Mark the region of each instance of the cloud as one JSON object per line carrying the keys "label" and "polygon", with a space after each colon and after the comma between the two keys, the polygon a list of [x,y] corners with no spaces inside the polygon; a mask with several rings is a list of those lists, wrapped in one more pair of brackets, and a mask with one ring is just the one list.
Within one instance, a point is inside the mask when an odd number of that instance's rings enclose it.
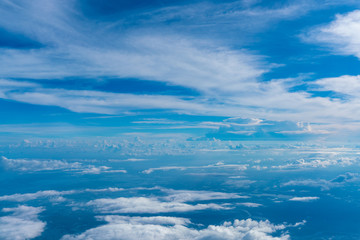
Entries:
{"label": "cloud", "polygon": [[233,186],[239,188],[249,188],[251,184],[255,183],[256,181],[246,179],[242,180],[230,179],[232,180],[227,180],[225,183],[225,184]]}
{"label": "cloud", "polygon": [[241,170],[246,170],[248,166],[247,164],[224,164],[220,162],[219,163],[210,165],[200,166],[170,166],[154,168],[150,168],[146,170],[142,171],[142,173],[149,174],[150,174],[156,171],[160,171],[177,170],[182,170],[180,171],[191,169],[201,169],[226,168],[230,168],[236,170],[243,171]]}
{"label": "cloud", "polygon": [[352,55],[357,56],[355,57],[360,58],[360,44],[359,46],[360,38],[360,10],[356,10],[345,14],[337,14],[335,20],[330,23],[330,24],[316,28],[309,33],[307,37],[304,38],[308,41],[317,42],[317,43],[324,44],[332,49],[336,54]]}
{"label": "cloud", "polygon": [[311,138],[320,136],[318,135],[330,134],[330,132],[319,128],[319,126],[314,125],[314,126],[309,123],[288,121],[272,121],[263,119],[253,118],[248,119],[240,118],[229,118],[217,123],[213,122],[211,123],[215,126],[218,125],[217,131],[212,131],[206,135],[209,139],[214,137],[218,139],[229,140],[256,139],[264,139],[268,140],[277,139],[307,139]]}
{"label": "cloud", "polygon": [[161,190],[169,195],[165,197],[162,198],[167,201],[184,202],[203,201],[207,200],[226,199],[228,199],[249,198],[246,196],[241,196],[237,194],[233,193],[214,192],[210,191],[200,191],[180,190],[167,189],[163,189]]}
{"label": "cloud", "polygon": [[[27,1],[18,0],[11,3],[7,1],[0,4],[0,13],[3,18],[0,22],[0,26],[10,32],[14,32],[39,43],[42,47],[34,49],[0,48],[0,61],[2,65],[0,72],[0,98],[25,103],[61,107],[77,113],[120,114],[131,111],[141,111],[153,109],[192,115],[242,117],[256,120],[246,126],[242,126],[224,122],[220,132],[208,135],[220,135],[227,138],[250,138],[286,135],[298,138],[302,135],[323,137],[329,134],[337,134],[345,128],[359,129],[358,118],[360,106],[359,102],[314,95],[305,91],[292,91],[291,87],[299,85],[299,79],[262,79],[265,73],[279,66],[268,62],[266,57],[245,49],[238,42],[236,50],[224,37],[225,30],[219,30],[220,41],[206,34],[199,36],[194,29],[217,29],[221,26],[237,32],[242,28],[249,32],[248,25],[242,23],[252,21],[251,29],[261,29],[271,22],[286,19],[294,19],[314,9],[323,9],[338,3],[331,1],[326,4],[318,4],[307,1],[291,1],[286,4],[276,4],[269,6],[258,4],[245,4],[238,1],[223,3],[201,3],[161,6],[146,10],[137,9],[129,15],[117,14],[106,17],[99,13],[88,16],[83,8],[86,3],[78,4],[74,0],[63,4],[54,2],[46,3],[42,0]],[[356,55],[357,24],[359,12],[355,11],[338,17],[331,23],[314,30],[310,38],[319,42],[334,42],[338,49]],[[161,82],[165,86],[179,86],[194,93],[188,96],[160,94],[148,88],[149,94],[131,93],[117,93],[98,89],[94,83],[100,79],[105,81],[110,77],[114,79],[134,79],[151,83]],[[310,84],[317,85],[318,89],[332,89],[356,96],[356,87],[350,90],[347,86],[356,82],[356,76],[340,76],[340,79],[321,79]],[[262,123],[257,123],[256,119],[268,119],[274,121],[311,122],[310,128],[290,127],[272,132]],[[88,79],[84,80],[91,90],[68,88],[60,81],[68,77]],[[210,122],[196,125],[189,124],[172,128],[205,128],[216,129],[217,125]],[[152,119],[134,123],[173,124],[162,119]],[[179,27],[178,31],[169,31],[169,25]],[[44,80],[48,83],[55,79],[57,83],[50,86]],[[150,23],[159,24],[156,28]],[[344,85],[341,80],[348,82]],[[338,44],[345,40],[345,44]]]}
{"label": "cloud", "polygon": [[257,207],[264,206],[262,204],[249,202],[244,202],[246,203],[238,203],[238,205],[240,205],[248,207]]}
{"label": "cloud", "polygon": [[[27,50],[21,49],[1,49],[0,60],[3,66],[0,71],[0,77],[7,78],[0,85],[9,85],[9,80],[13,82],[11,87],[1,88],[0,98],[26,103],[61,107],[74,112],[106,114],[117,114],[135,110],[158,109],[189,114],[225,116],[243,116],[256,119],[261,118],[276,120],[282,120],[316,122],[337,122],[349,118],[356,119],[355,115],[348,114],[359,107],[335,101],[326,97],[315,97],[305,92],[290,92],[288,81],[272,79],[261,81],[263,74],[277,66],[267,62],[265,57],[240,47],[236,49],[225,41],[217,41],[207,36],[202,37],[185,31],[164,31],[165,25],[160,25],[155,29],[149,22],[160,22],[179,17],[187,23],[202,22],[199,26],[208,26],[209,22],[218,26],[238,26],[242,23],[241,19],[261,21],[265,25],[269,24],[269,20],[292,19],[305,13],[315,5],[303,1],[269,7],[242,4],[238,2],[220,4],[208,3],[185,4],[180,6],[162,7],[143,12],[131,12],[137,16],[147,16],[135,25],[130,24],[136,17],[128,19],[128,15],[119,14],[116,22],[100,15],[85,16],[82,8],[73,1],[62,4],[54,2],[46,3],[42,0],[28,1],[18,0],[14,2],[3,2],[0,6],[0,13],[3,18],[0,22],[0,26],[10,31],[17,32],[45,46],[38,49]],[[113,78],[134,78],[144,81],[160,82],[173,86],[179,86],[197,91],[198,95],[190,97],[174,96],[159,94],[142,94],[116,93],[97,90],[71,90],[62,88],[61,81],[57,87],[45,87],[38,83],[19,83],[8,79],[23,78],[36,82],[40,79],[63,79],[67,77],[77,77],[97,80],[109,76]],[[228,130],[235,135],[252,135],[252,130]],[[194,14],[193,6],[207,6],[198,10],[202,13]],[[313,128],[312,133],[322,133]],[[87,80],[90,86],[94,80]],[[171,21],[174,25],[180,21]],[[90,21],[94,16],[96,21]],[[258,24],[252,23],[252,28]]]}
{"label": "cloud", "polygon": [[[89,76],[94,77],[105,76],[116,76],[122,78],[135,78],[165,82],[197,89],[201,91],[217,90],[232,91],[230,85],[237,88],[251,80],[258,77],[269,68],[262,63],[262,58],[244,50],[236,50],[214,44],[211,39],[197,39],[195,35],[174,33],[174,31],[155,30],[153,26],[144,27],[133,25],[130,31],[121,30],[121,21],[126,19],[110,23],[103,19],[97,19],[96,24],[91,21],[79,21],[79,15],[85,18],[75,2],[69,2],[65,4],[52,3],[47,5],[41,0],[37,0],[30,3],[25,1],[18,1],[13,4],[4,3],[0,5],[0,14],[7,20],[0,21],[0,26],[23,34],[42,43],[45,47],[31,51],[25,51],[21,49],[8,49],[2,50],[0,59],[4,67],[0,71],[0,76],[11,78],[17,77],[34,78],[63,78],[69,76]],[[90,33],[92,37],[90,42],[88,37]],[[32,26],[32,31],[27,30]],[[151,27],[151,33],[147,30]]]}
{"label": "cloud", "polygon": [[298,159],[293,163],[288,163],[284,165],[273,166],[270,168],[281,169],[291,169],[310,168],[326,168],[332,166],[340,166],[344,167],[346,166],[350,166],[356,163],[357,162],[357,158],[350,156],[352,157],[339,157],[335,155],[334,156],[322,157],[318,157],[315,159],[309,159],[308,161],[304,159]]}
{"label": "cloud", "polygon": [[319,199],[319,197],[294,197],[288,200],[291,201],[296,201],[305,202],[314,201]]}
{"label": "cloud", "polygon": [[13,208],[3,208],[1,212],[8,213],[12,213],[6,216],[0,217],[0,238],[6,240],[22,240],[31,239],[40,236],[44,229],[46,224],[38,219],[38,216],[44,209],[40,207],[33,207],[23,205]]}
{"label": "cloud", "polygon": [[69,162],[62,160],[53,160],[31,159],[32,160],[24,159],[9,159],[3,156],[2,158],[2,162],[6,168],[11,170],[28,172],[47,171],[57,171],[55,170],[71,171],[84,174],[89,174],[112,173],[127,173],[126,170],[109,170],[112,168],[104,166],[85,165],[79,162]]}
{"label": "cloud", "polygon": [[105,221],[111,223],[122,223],[139,224],[143,224],[168,225],[185,225],[192,224],[190,220],[186,218],[175,217],[153,216],[155,217],[131,217],[127,216],[111,215],[106,215],[104,216],[96,216],[97,220]]}
{"label": "cloud", "polygon": [[73,169],[77,170],[81,168],[82,164],[78,162],[70,163],[65,161],[57,160],[41,160],[13,159],[9,159],[5,157],[2,157],[2,162],[6,167],[6,168],[15,170],[20,171],[39,171],[60,170],[73,170]]}
{"label": "cloud", "polygon": [[0,201],[11,201],[22,202],[36,199],[41,198],[56,198],[65,195],[73,194],[77,192],[75,190],[63,191],[50,190],[46,190],[44,191],[40,191],[33,193],[28,193],[22,194],[16,193],[18,194],[0,196]]}
{"label": "cloud", "polygon": [[51,190],[38,191],[34,193],[18,193],[10,195],[6,195],[0,196],[0,201],[7,201],[24,202],[41,198],[50,198],[50,200],[63,199],[62,196],[76,194],[87,192],[113,192],[124,191],[124,189],[122,188],[110,187],[108,188],[96,189],[74,190],[63,191]]}
{"label": "cloud", "polygon": [[344,186],[346,183],[359,181],[359,174],[355,173],[351,173],[347,172],[347,173],[339,175],[333,179],[329,180],[321,179],[314,179],[296,180],[292,180],[283,184],[282,186],[302,186],[319,187],[324,190],[328,190],[331,188]]}
{"label": "cloud", "polygon": [[178,212],[184,212],[200,210],[209,209],[213,209],[217,210],[224,209],[230,209],[227,207],[222,205],[216,204],[200,204],[192,205],[176,201],[163,202],[155,198],[135,197],[130,198],[126,198],[120,197],[121,198],[112,199],[106,198],[93,200],[88,202],[86,206],[94,207],[97,212],[106,213],[155,213]]}
{"label": "cloud", "polygon": [[[358,98],[358,93],[360,90],[360,76],[355,76],[345,75],[343,76],[331,78],[325,78],[317,80],[313,83],[317,86],[313,89],[327,91],[332,91],[346,95],[352,99],[353,98]],[[359,40],[360,42],[360,37]]]}
{"label": "cloud", "polygon": [[[306,222],[302,222],[292,225],[281,224],[277,225],[271,223],[267,220],[263,221],[256,221],[251,219],[241,220],[236,220],[233,222],[226,222],[221,225],[210,225],[206,228],[198,229],[187,227],[191,221],[182,218],[166,217],[135,217],[135,218],[123,216],[106,216],[100,218],[109,222],[107,224],[94,228],[88,230],[83,233],[76,235],[64,235],[62,240],[98,239],[122,239],[126,240],[139,239],[174,239],[214,239],[233,240],[237,239],[250,240],[286,240],[291,238],[284,230],[289,227],[297,227],[301,226]],[[281,236],[276,237],[272,235],[280,231]]]}

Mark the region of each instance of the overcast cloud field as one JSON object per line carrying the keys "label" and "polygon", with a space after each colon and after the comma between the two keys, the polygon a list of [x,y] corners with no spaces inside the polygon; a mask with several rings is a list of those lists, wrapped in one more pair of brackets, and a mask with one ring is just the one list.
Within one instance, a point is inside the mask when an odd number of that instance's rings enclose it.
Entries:
{"label": "overcast cloud field", "polygon": [[241,240],[360,240],[360,2],[353,0],[286,0],[282,1],[258,0],[192,0],[103,0],[1,0],[0,5],[0,240],[140,240]]}

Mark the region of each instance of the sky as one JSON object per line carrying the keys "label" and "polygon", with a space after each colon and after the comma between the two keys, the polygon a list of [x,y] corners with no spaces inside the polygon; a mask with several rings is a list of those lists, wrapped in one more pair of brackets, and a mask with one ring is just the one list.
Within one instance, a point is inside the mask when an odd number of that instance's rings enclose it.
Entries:
{"label": "sky", "polygon": [[160,239],[231,240],[325,240],[360,240],[360,144],[360,2],[355,0],[222,0],[152,0],[0,0],[0,240],[85,239],[117,240]]}
{"label": "sky", "polygon": [[91,0],[45,1],[3,0],[0,4],[0,114],[0,134],[12,139],[43,138],[142,137],[180,139],[248,139],[255,140],[294,139],[319,139],[348,141],[358,139],[360,99],[358,93],[360,86],[359,68],[360,48],[360,19],[359,2],[350,0],[342,1],[266,1],[254,0],[232,1],[97,1]]}

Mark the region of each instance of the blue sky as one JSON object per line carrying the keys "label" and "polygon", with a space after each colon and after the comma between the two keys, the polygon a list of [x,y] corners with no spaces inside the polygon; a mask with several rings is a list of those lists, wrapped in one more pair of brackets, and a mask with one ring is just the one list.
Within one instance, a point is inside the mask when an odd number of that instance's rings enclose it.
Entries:
{"label": "blue sky", "polygon": [[32,1],[16,0],[0,2],[0,131],[0,135],[20,139],[35,137],[46,138],[101,137],[123,137],[130,136],[154,138],[191,139],[262,140],[327,139],[346,140],[358,138],[360,107],[360,64],[360,14],[358,1],[262,1],[254,0],[232,1],[110,1],[77,0],[61,1],[36,0]]}

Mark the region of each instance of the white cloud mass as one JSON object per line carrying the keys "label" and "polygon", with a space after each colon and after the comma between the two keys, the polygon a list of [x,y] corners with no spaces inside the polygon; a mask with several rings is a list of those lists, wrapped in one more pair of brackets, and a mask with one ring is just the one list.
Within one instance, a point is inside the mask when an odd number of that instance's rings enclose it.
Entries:
{"label": "white cloud mass", "polygon": [[38,219],[38,216],[44,209],[40,207],[33,207],[22,205],[15,208],[4,208],[1,212],[12,213],[7,216],[0,217],[0,239],[7,240],[22,240],[31,239],[40,236],[44,229],[46,224]]}
{"label": "white cloud mass", "polygon": [[340,14],[336,15],[336,19],[329,24],[315,29],[310,33],[307,40],[317,42],[328,45],[335,53],[347,55],[353,55],[360,59],[360,10],[356,10],[345,14]]}
{"label": "white cloud mass", "polygon": [[127,198],[122,197],[113,199],[106,198],[93,200],[88,202],[86,206],[94,207],[97,212],[106,213],[155,213],[178,212],[184,212],[200,210],[209,209],[213,209],[217,210],[222,209],[230,209],[227,207],[222,205],[210,203],[208,204],[197,204],[193,205],[175,201],[164,202],[159,200],[155,198],[137,197]]}
{"label": "white cloud mass", "polygon": [[294,197],[288,200],[290,201],[294,201],[307,202],[317,200],[320,198],[318,197]]}
{"label": "white cloud mass", "polygon": [[[65,235],[62,240],[102,239],[105,240],[136,240],[140,239],[153,240],[189,240],[187,239],[201,240],[209,239],[220,240],[287,240],[291,238],[288,234],[283,232],[287,227],[297,227],[303,225],[305,221],[292,225],[281,224],[277,225],[271,223],[267,220],[263,221],[256,221],[251,219],[241,220],[236,220],[233,222],[226,222],[221,225],[211,225],[206,228],[200,229],[189,228],[190,221],[182,218],[166,217],[138,217],[114,216],[99,217],[109,223],[86,231],[78,235]],[[280,231],[282,234],[277,237],[271,235]]]}

